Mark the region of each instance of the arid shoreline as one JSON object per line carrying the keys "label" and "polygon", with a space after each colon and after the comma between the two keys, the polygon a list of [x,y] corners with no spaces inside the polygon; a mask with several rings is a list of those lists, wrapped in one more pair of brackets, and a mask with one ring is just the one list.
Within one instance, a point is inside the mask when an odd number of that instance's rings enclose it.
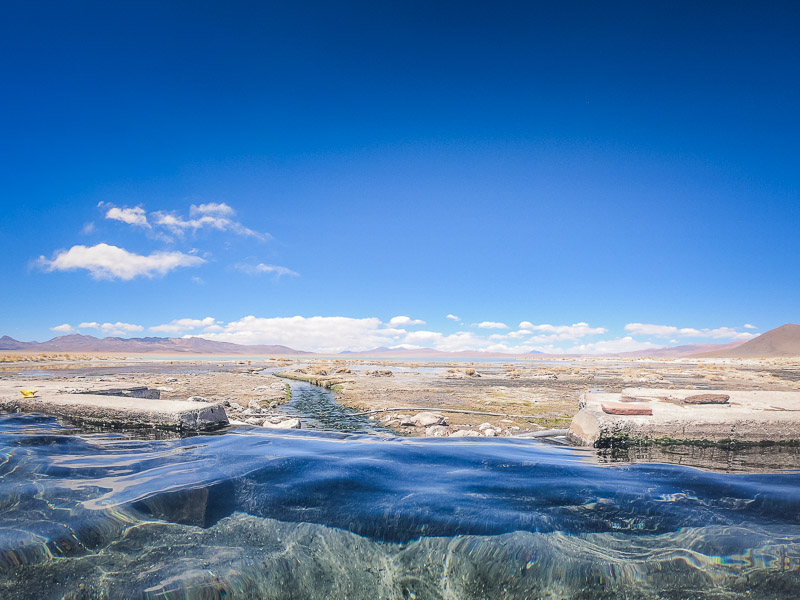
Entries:
{"label": "arid shoreline", "polygon": [[[72,357],[40,355],[37,360],[6,361],[0,368],[0,378],[23,381],[29,368],[52,381],[96,379],[159,388],[163,399],[180,400],[195,396],[226,403],[232,420],[264,421],[257,410],[280,410],[277,406],[287,400],[286,383],[291,379],[305,381],[331,389],[340,404],[358,411],[376,411],[370,416],[400,434],[414,436],[485,435],[512,436],[548,429],[567,427],[578,409],[580,394],[588,390],[619,391],[629,386],[707,390],[723,386],[728,389],[774,391],[800,391],[800,358],[729,360],[692,359],[660,360],[581,359],[472,362],[457,362],[305,357],[226,358],[197,356],[175,357],[134,356]],[[438,414],[443,418],[432,426],[432,420],[414,421],[419,412]]]}

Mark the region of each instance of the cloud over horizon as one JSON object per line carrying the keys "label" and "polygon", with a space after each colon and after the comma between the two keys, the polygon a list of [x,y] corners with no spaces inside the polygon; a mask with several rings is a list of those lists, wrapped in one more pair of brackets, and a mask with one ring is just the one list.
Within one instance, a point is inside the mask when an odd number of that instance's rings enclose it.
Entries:
{"label": "cloud over horizon", "polygon": [[[181,318],[148,327],[150,331],[171,336],[196,337],[245,345],[284,345],[295,349],[325,353],[372,350],[379,347],[424,349],[428,348],[446,352],[467,351],[512,354],[536,352],[555,354],[614,354],[681,344],[678,339],[671,339],[668,344],[658,339],[670,331],[670,327],[629,323],[626,327],[628,335],[600,339],[596,337],[609,331],[603,327],[593,327],[584,321],[568,325],[534,324],[526,321],[520,322],[527,328],[503,333],[496,327],[488,327],[486,332],[465,331],[448,332],[422,329],[408,330],[406,327],[424,325],[426,321],[399,314],[385,321],[376,317],[359,318],[335,316],[258,317],[250,315],[243,318],[227,322],[209,316],[202,318]],[[53,331],[68,333],[77,329],[95,329],[110,335],[122,335],[143,331],[143,326],[119,321],[102,323],[93,321],[81,323],[75,327],[67,323],[50,327]],[[690,331],[700,332],[701,336],[739,339],[756,334],[744,334],[731,328],[723,327],[714,329],[682,330],[684,337]],[[653,332],[656,340],[633,337],[641,332]]]}
{"label": "cloud over horizon", "polygon": [[634,323],[629,323],[625,325],[625,330],[630,332],[634,335],[641,335],[667,338],[676,337],[706,338],[719,339],[750,340],[758,335],[754,333],[744,332],[740,332],[728,327],[720,327],[712,329],[706,328],[701,329],[691,328],[680,328],[673,326],[652,324]]}

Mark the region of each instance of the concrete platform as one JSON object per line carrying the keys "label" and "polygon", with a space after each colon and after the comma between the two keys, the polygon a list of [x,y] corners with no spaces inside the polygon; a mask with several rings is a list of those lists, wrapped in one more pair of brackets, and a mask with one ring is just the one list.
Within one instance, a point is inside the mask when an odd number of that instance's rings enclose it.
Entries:
{"label": "concrete platform", "polygon": [[775,442],[780,443],[800,442],[800,392],[786,392],[707,390],[684,390],[629,388],[617,394],[607,393],[583,393],[579,411],[572,421],[567,438],[577,445],[609,446],[619,442],[642,443],[669,441],[754,444]]}
{"label": "concrete platform", "polygon": [[[45,382],[27,382],[27,385],[18,383],[12,386],[5,383],[0,386],[0,410],[11,412],[38,413],[58,416],[73,420],[111,428],[123,428],[138,427],[196,431],[216,429],[228,424],[226,412],[221,404],[166,400],[151,397],[156,390],[149,390],[141,386],[122,388],[118,385],[106,385],[66,386]],[[39,389],[35,398],[23,398],[20,389]]]}

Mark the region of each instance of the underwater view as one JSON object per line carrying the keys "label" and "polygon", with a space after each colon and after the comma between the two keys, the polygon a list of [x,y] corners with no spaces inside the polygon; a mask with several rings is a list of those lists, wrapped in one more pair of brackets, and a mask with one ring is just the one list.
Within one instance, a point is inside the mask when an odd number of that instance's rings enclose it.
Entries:
{"label": "underwater view", "polygon": [[[533,440],[506,438],[401,438],[351,422],[344,430],[279,431],[247,426],[196,436],[93,431],[40,415],[0,414],[0,597],[12,599],[103,598],[194,599],[226,598],[441,599],[515,598],[591,599],[800,598],[800,461],[791,449],[779,453],[782,468],[753,473],[743,461],[720,471],[646,460],[640,456],[615,456]],[[298,385],[293,404],[308,407],[323,391]],[[763,468],[763,452],[754,463]]]}

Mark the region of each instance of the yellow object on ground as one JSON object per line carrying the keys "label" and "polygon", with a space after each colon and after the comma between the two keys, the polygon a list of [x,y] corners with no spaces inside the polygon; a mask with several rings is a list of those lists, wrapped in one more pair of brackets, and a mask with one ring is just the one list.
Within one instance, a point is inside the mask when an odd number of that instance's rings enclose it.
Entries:
{"label": "yellow object on ground", "polygon": [[34,390],[22,389],[24,390],[20,390],[20,391],[25,398],[30,398],[34,397],[38,390]]}

